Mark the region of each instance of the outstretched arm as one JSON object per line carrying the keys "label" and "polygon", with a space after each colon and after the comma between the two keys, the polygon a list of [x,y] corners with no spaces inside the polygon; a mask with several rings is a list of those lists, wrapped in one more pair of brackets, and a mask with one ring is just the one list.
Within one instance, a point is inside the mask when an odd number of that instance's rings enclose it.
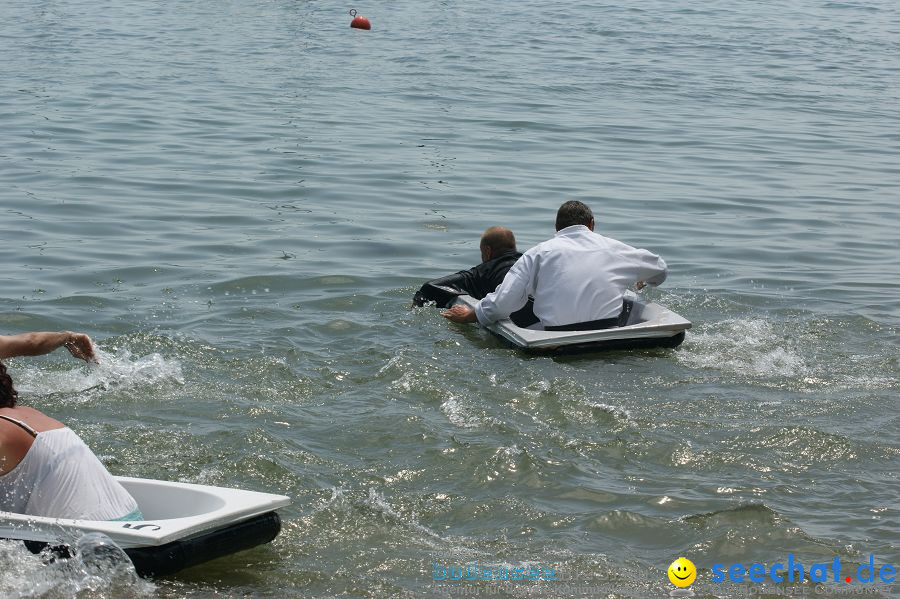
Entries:
{"label": "outstretched arm", "polygon": [[473,281],[475,268],[473,268],[426,282],[414,296],[413,302],[414,306],[421,306],[430,301],[435,301],[438,306],[444,308],[450,307],[458,296],[464,294],[474,295],[473,290]]}
{"label": "outstretched arm", "polygon": [[69,331],[61,332],[32,332],[9,336],[0,336],[0,360],[20,356],[34,356],[46,354],[64,346],[74,357],[87,361],[96,361],[96,357],[93,344],[88,335]]}
{"label": "outstretched arm", "polygon": [[658,256],[644,249],[629,248],[627,252],[632,262],[636,268],[636,289],[639,291],[648,285],[653,286],[657,286],[663,282],[667,278],[668,269],[664,260]]}
{"label": "outstretched arm", "polygon": [[526,305],[529,294],[533,293],[533,281],[535,269],[533,256],[530,251],[522,255],[511,268],[495,291],[489,294],[477,304],[475,310],[477,321],[485,326],[493,322],[506,318]]}
{"label": "outstretched arm", "polygon": [[441,313],[446,319],[459,323],[467,323],[478,322],[485,326],[500,319],[508,317],[513,313],[525,306],[528,300],[529,284],[529,277],[527,269],[531,263],[530,255],[524,254],[511,268],[495,291],[490,293],[477,304],[475,309],[460,305],[456,305]]}

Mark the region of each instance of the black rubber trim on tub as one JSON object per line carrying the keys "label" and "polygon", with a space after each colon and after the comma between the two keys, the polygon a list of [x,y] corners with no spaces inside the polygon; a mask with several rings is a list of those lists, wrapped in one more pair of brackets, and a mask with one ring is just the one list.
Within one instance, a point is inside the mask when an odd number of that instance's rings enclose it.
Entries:
{"label": "black rubber trim on tub", "polygon": [[[279,515],[273,511],[188,539],[178,540],[159,546],[129,548],[123,549],[132,561],[139,576],[146,577],[156,577],[172,575],[184,569],[270,542],[280,533],[281,521]],[[70,548],[64,544],[58,545],[35,541],[24,541],[25,546],[33,553],[39,553],[50,544],[52,553],[59,558],[67,558],[71,556]]]}

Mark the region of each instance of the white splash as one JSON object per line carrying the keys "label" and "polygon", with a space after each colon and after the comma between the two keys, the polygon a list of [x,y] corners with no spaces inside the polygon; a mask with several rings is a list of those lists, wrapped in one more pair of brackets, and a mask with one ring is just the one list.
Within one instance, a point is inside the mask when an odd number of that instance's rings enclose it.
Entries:
{"label": "white splash", "polygon": [[715,369],[754,376],[803,376],[809,369],[793,344],[797,342],[786,324],[784,330],[777,330],[771,322],[759,319],[733,319],[716,323],[712,323],[703,330],[691,333],[682,350],[676,353],[678,360],[690,367]]}
{"label": "white splash", "polygon": [[87,400],[90,391],[117,388],[141,387],[158,384],[171,383],[182,385],[184,381],[180,362],[176,359],[167,359],[157,353],[141,356],[135,356],[127,349],[121,348],[114,354],[97,349],[97,356],[99,363],[79,366],[66,370],[50,370],[45,367],[29,365],[21,369],[17,368],[14,376],[18,390],[23,393],[34,394],[77,393]]}
{"label": "white splash", "polygon": [[51,559],[47,554],[33,555],[20,542],[0,541],[0,562],[3,566],[0,570],[0,596],[12,599],[23,599],[55,597],[114,597],[126,599],[152,597],[156,590],[155,585],[138,577],[130,563],[107,563],[102,560],[88,559],[82,560],[79,555],[69,559]]}

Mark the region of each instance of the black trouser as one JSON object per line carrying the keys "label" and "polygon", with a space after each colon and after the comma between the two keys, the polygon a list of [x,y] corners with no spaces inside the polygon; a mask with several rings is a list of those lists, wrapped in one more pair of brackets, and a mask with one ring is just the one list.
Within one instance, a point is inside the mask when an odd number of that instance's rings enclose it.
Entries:
{"label": "black trouser", "polygon": [[550,331],[576,331],[599,330],[625,326],[631,313],[634,303],[630,300],[623,300],[623,308],[619,316],[605,319],[555,326],[545,326],[543,330]]}

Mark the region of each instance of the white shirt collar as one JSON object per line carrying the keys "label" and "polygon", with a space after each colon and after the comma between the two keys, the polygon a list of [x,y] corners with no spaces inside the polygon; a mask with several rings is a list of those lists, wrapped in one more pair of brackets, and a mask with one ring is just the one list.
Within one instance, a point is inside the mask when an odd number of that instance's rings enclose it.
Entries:
{"label": "white shirt collar", "polygon": [[572,225],[556,232],[555,237],[563,236],[567,236],[577,234],[582,234],[588,232],[592,232],[584,225]]}

